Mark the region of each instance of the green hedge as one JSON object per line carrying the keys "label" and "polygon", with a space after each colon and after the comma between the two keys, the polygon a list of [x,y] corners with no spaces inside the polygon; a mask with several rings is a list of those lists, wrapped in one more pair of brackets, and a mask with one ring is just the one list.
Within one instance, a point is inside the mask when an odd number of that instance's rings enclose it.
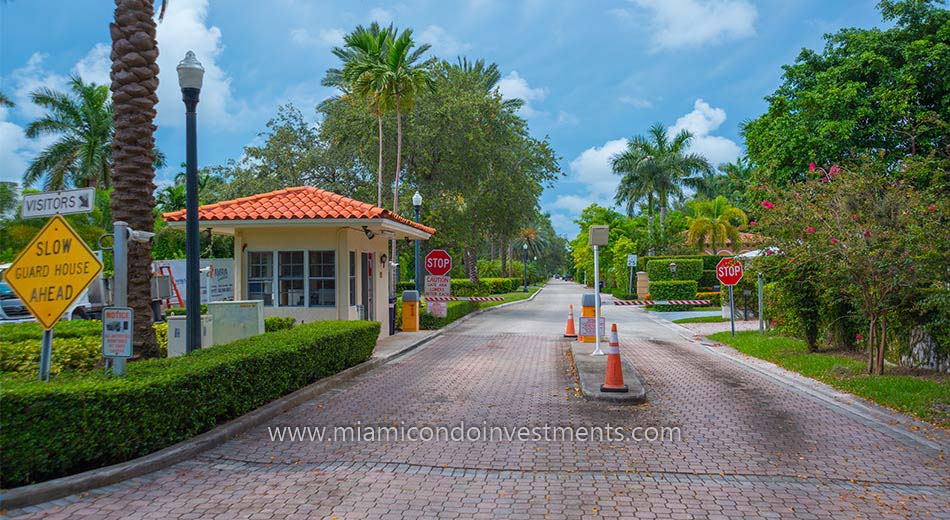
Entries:
{"label": "green hedge", "polygon": [[[68,320],[58,322],[53,329],[54,340],[60,338],[76,338],[88,336],[101,336],[102,328],[101,322],[97,320]],[[34,340],[41,341],[44,329],[38,322],[19,322],[0,324],[0,343]]]}
{"label": "green hedge", "polygon": [[[181,307],[176,307],[172,308],[169,308],[165,310],[164,314],[166,317],[171,316],[182,316],[186,315],[186,309]],[[200,311],[202,315],[207,314],[207,308],[206,304],[200,304]]]}
{"label": "green hedge", "polygon": [[719,284],[716,274],[715,269],[704,269],[701,276],[698,281],[699,287],[705,290],[710,289],[715,286]]}
{"label": "green hedge", "polygon": [[657,260],[670,260],[675,261],[679,264],[680,260],[695,260],[697,259],[703,261],[703,270],[714,270],[719,261],[722,257],[711,255],[678,255],[674,256],[638,256],[637,270],[646,272],[648,263]]}
{"label": "green hedge", "polygon": [[264,318],[265,332],[274,332],[280,330],[290,329],[293,328],[296,322],[296,318],[292,317],[284,317],[273,316]]}
{"label": "green hedge", "polygon": [[[676,280],[674,281],[658,281],[649,283],[650,297],[651,300],[682,300],[695,299],[698,286],[696,280]],[[672,311],[687,310],[692,306],[684,305],[659,305],[654,307],[654,310],[661,311]]]}
{"label": "green hedge", "polygon": [[636,293],[627,293],[625,287],[623,288],[615,288],[610,291],[614,298],[622,300],[634,300],[638,299]]}
{"label": "green hedge", "polygon": [[420,315],[420,329],[425,330],[432,330],[439,329],[452,322],[464,316],[473,312],[479,308],[479,303],[470,301],[453,301],[447,303],[446,317],[440,318],[434,316],[426,311],[422,311]]}
{"label": "green hedge", "polygon": [[112,378],[97,370],[72,377],[55,378],[49,383],[41,383],[30,378],[3,376],[4,394],[0,404],[0,462],[4,489],[55,478],[136,458],[192,437],[313,382],[364,361],[371,356],[379,331],[379,323],[354,321],[323,321],[247,338],[232,343],[198,351],[184,357],[130,363],[126,377]]}
{"label": "green hedge", "polygon": [[[451,296],[486,296],[494,294],[499,294],[517,291],[521,286],[522,282],[522,278],[481,278],[478,283],[474,284],[467,278],[453,278],[451,281]],[[415,283],[411,281],[409,282],[399,282],[397,285],[397,292],[400,297],[404,290],[415,290]]]}
{"label": "green hedge", "polygon": [[683,259],[681,260],[653,260],[647,263],[647,273],[650,281],[659,281],[672,280],[673,276],[669,269],[669,265],[675,262],[677,269],[675,280],[698,280],[702,277],[703,271],[703,264],[701,260],[697,259]]}
{"label": "green hedge", "polygon": [[721,296],[719,292],[698,292],[696,295],[696,299],[705,300],[710,300],[710,306],[721,306]]}

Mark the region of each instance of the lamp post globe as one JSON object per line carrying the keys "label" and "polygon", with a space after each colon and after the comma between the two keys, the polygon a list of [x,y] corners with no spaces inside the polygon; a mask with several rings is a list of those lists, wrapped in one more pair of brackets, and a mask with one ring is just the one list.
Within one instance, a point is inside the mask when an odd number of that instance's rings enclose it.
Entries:
{"label": "lamp post globe", "polygon": [[200,255],[198,203],[196,124],[196,110],[203,81],[204,69],[192,51],[188,51],[182,61],[178,64],[177,69],[182,96],[186,109],[186,275],[188,282],[186,289],[186,352],[189,353],[201,347],[200,286],[199,261]]}
{"label": "lamp post globe", "polygon": [[[415,259],[414,264],[415,268],[415,272],[414,276],[415,280],[415,290],[421,294],[422,288],[422,270],[420,260],[420,240],[416,239],[415,242]],[[414,209],[416,223],[420,222],[420,216],[422,200],[422,196],[417,190],[412,197],[412,202]]]}
{"label": "lamp post globe", "polygon": [[671,262],[668,266],[669,269],[671,274],[671,279],[675,281],[675,277],[677,270],[677,265],[675,262]]}

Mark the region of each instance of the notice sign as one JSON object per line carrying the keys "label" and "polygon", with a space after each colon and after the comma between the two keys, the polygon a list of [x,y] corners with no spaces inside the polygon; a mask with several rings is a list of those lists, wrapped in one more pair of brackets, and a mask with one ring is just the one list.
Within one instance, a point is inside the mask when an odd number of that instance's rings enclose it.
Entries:
{"label": "notice sign", "polygon": [[109,307],[103,309],[102,316],[103,331],[102,336],[102,351],[104,357],[117,358],[127,358],[132,356],[133,332],[133,310],[129,308]]}
{"label": "notice sign", "polygon": [[[578,335],[584,337],[596,337],[595,322],[595,317],[579,317],[579,329]],[[600,317],[600,337],[603,338],[607,335],[605,333],[606,328],[605,327],[606,321],[605,317]]]}
{"label": "notice sign", "polygon": [[60,215],[54,215],[4,273],[4,280],[42,326],[49,331],[102,270],[102,264],[94,253]]}
{"label": "notice sign", "polygon": [[[447,297],[451,296],[451,278],[448,276],[434,276],[430,275],[425,277],[425,283],[424,292],[425,296],[436,297]],[[447,316],[447,302],[428,302],[427,300],[426,305],[428,313],[434,316],[443,318]]]}
{"label": "notice sign", "polygon": [[95,188],[82,188],[84,189],[67,190],[23,195],[21,218],[33,218],[46,217],[58,214],[66,214],[87,213],[93,210],[95,199]]}

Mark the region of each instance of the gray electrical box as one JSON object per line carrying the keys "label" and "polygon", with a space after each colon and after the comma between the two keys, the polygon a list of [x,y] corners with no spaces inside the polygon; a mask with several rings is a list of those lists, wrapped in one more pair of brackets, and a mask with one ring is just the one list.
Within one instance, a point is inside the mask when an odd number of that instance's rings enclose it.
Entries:
{"label": "gray electrical box", "polygon": [[589,227],[589,245],[594,246],[604,246],[608,245],[609,237],[609,226],[603,225],[595,225]]}

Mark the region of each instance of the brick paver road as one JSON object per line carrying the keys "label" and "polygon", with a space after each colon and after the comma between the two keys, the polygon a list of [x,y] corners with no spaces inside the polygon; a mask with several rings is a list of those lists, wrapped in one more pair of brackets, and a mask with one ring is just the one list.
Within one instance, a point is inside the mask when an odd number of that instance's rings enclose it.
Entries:
{"label": "brick paver road", "polygon": [[576,396],[561,336],[568,303],[579,304],[581,289],[573,284],[552,283],[532,302],[475,317],[420,349],[283,415],[270,426],[455,426],[461,422],[478,427],[569,426],[679,427],[682,437],[674,442],[507,441],[367,442],[271,441],[266,427],[259,429],[196,458],[163,471],[27,511],[10,512],[48,518],[303,518],[595,518],[859,518],[950,517],[950,473],[941,453],[946,437],[939,431],[927,442],[893,432],[894,426],[851,413],[686,340],[636,309],[606,309],[607,317],[621,326],[623,352],[638,368],[648,387],[649,404],[631,408],[590,402]]}

